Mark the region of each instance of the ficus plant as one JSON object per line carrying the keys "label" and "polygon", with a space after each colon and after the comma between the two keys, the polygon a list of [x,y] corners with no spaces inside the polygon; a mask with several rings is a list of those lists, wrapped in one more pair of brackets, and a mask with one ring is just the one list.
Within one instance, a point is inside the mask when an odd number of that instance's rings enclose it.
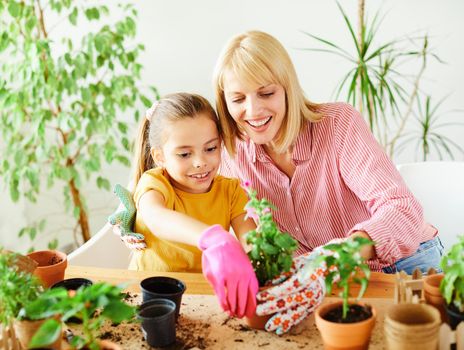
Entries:
{"label": "ficus plant", "polygon": [[363,237],[351,237],[339,243],[333,243],[325,245],[323,249],[328,252],[318,256],[312,261],[312,266],[316,268],[324,264],[329,267],[325,278],[325,282],[328,296],[335,284],[340,290],[340,296],[343,302],[342,315],[343,320],[347,317],[349,308],[350,288],[353,283],[359,284],[361,288],[357,296],[357,300],[361,299],[365,292],[368,285],[370,274],[370,270],[364,259],[360,254],[362,247],[375,244],[370,240]]}
{"label": "ficus plant", "polygon": [[454,244],[446,254],[442,258],[441,263],[441,267],[444,273],[444,277],[440,285],[440,290],[445,300],[448,305],[453,305],[459,312],[464,313],[464,235],[458,237],[458,242]]}
{"label": "ficus plant", "polygon": [[256,190],[252,189],[249,183],[245,182],[244,187],[248,194],[249,200],[246,206],[247,216],[253,218],[257,224],[257,228],[247,233],[246,239],[246,243],[250,245],[252,249],[247,253],[250,259],[260,286],[264,286],[282,273],[290,270],[292,263],[293,252],[297,249],[298,245],[297,241],[288,234],[280,231],[273,219],[272,210],[276,208],[265,198],[258,199]]}
{"label": "ficus plant", "polygon": [[[46,2],[38,0],[0,0],[0,53],[2,60],[0,67],[0,109],[1,149],[0,174],[8,188],[13,202],[23,197],[34,203],[46,187],[63,186],[63,206],[76,222],[74,233],[81,236],[81,243],[90,239],[88,211],[82,190],[85,183],[92,181],[101,189],[110,190],[110,183],[101,173],[102,164],[118,162],[128,166],[130,143],[128,137],[129,120],[138,120],[140,106],[150,106],[150,101],[141,91],[157,95],[156,88],[150,87],[145,91],[138,84],[142,68],[138,60],[144,46],[135,42],[137,13],[133,6],[111,4],[111,8],[95,2],[64,0],[50,0]],[[20,235],[28,234],[33,239],[45,226],[45,221],[41,220],[20,231]],[[116,12],[120,19],[111,24],[108,20],[110,13]]]}

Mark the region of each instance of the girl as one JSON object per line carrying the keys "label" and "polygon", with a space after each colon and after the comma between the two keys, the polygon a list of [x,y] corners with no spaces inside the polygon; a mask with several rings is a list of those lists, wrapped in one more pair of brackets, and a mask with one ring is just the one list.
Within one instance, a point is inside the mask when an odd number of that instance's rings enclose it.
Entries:
{"label": "girl", "polygon": [[240,317],[253,314],[256,305],[254,298],[246,298],[257,293],[257,281],[250,263],[238,240],[228,232],[230,225],[239,238],[256,226],[251,219],[245,220],[245,205],[248,198],[237,180],[216,175],[221,161],[221,135],[216,114],[207,100],[200,96],[186,93],[176,93],[164,97],[148,110],[140,128],[136,156],[136,166],[133,180],[137,185],[133,196],[137,210],[135,226],[135,232],[145,235],[146,249],[135,251],[130,265],[130,269],[160,271],[202,272],[214,287],[223,308]]}

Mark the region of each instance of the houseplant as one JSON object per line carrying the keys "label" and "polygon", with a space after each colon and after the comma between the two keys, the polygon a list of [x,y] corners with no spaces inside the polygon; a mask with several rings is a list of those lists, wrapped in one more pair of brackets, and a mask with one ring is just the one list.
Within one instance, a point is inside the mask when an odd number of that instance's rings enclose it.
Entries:
{"label": "houseplant", "polygon": [[[76,316],[82,319],[82,335],[74,335],[70,342],[73,347],[79,349],[117,349],[118,347],[110,347],[107,341],[98,341],[98,331],[106,320],[116,324],[126,320],[132,319],[136,312],[136,308],[124,302],[123,286],[116,286],[106,283],[97,283],[92,285],[80,288],[74,293],[69,294],[53,307],[56,310],[61,310],[62,320],[66,322],[71,317]],[[60,328],[60,323],[55,320],[50,320],[45,323],[32,340],[30,346],[34,347],[38,347],[43,343],[45,338],[54,333]],[[61,287],[56,290],[64,290]]]}
{"label": "houseplant", "polygon": [[[370,335],[375,323],[376,311],[370,306],[359,302],[367,288],[370,272],[369,268],[360,254],[362,247],[374,244],[371,240],[361,237],[351,237],[339,243],[327,244],[323,249],[327,252],[316,257],[311,265],[316,268],[324,264],[328,267],[325,278],[326,292],[330,294],[334,283],[339,288],[342,301],[323,305],[316,309],[316,323],[325,345],[333,348],[368,349]],[[353,283],[360,284],[360,290],[355,303],[350,302],[350,289]]]}
{"label": "houseplant", "polygon": [[[37,277],[31,274],[30,271],[24,271],[19,268],[23,264],[17,264],[18,255],[15,253],[2,253],[0,256],[0,321],[8,330],[11,343],[15,343],[17,334],[23,347],[27,348],[30,338],[21,337],[23,328],[19,324],[19,332],[17,327],[20,319],[28,318],[24,313],[24,308],[36,302],[51,305],[47,302],[50,301],[52,297],[48,291],[44,292],[43,287]],[[41,317],[33,315],[34,321],[55,314],[51,312],[45,316]],[[43,343],[50,345],[53,341]]]}
{"label": "houseplant", "polygon": [[[297,248],[297,241],[288,234],[280,231],[273,219],[272,210],[275,207],[265,198],[257,199],[257,192],[251,188],[249,182],[244,182],[244,187],[249,197],[249,200],[245,208],[247,211],[247,217],[253,218],[257,225],[256,229],[249,232],[246,237],[246,242],[249,246],[250,250],[248,256],[254,269],[261,290],[271,285],[272,280],[285,272],[289,271],[292,265],[292,254]],[[264,325],[272,315],[266,316],[257,316],[256,314],[254,318],[246,318],[247,324],[254,328],[264,329]]]}
{"label": "houseplant", "polygon": [[458,237],[458,242],[454,244],[448,252],[442,258],[441,263],[441,267],[444,273],[444,277],[440,285],[440,289],[446,302],[446,308],[451,328],[455,329],[460,322],[464,320],[464,235]]}
{"label": "houseplant", "polygon": [[[136,34],[137,14],[132,4],[107,6],[83,1],[53,0],[44,4],[40,1],[27,2],[18,0],[0,1],[0,54],[9,59],[0,65],[0,120],[2,160],[0,164],[0,175],[7,185],[12,201],[18,201],[21,196],[33,202],[47,189],[57,184],[63,193],[60,209],[64,208],[74,222],[71,233],[78,244],[90,238],[88,211],[83,188],[86,183],[95,183],[98,188],[110,189],[110,181],[101,175],[101,168],[106,163],[119,162],[127,166],[130,146],[127,116],[138,120],[140,105],[150,106],[150,100],[143,95],[143,90],[137,83],[142,71],[139,56],[144,47],[133,40]],[[28,235],[32,241],[45,227],[45,220],[38,220],[20,231],[20,235]],[[112,24],[108,19],[111,12],[117,20]]]}
{"label": "houseplant", "polygon": [[[410,145],[416,144],[416,153],[425,161],[434,150],[441,160],[445,154],[454,159],[453,150],[463,154],[464,150],[456,142],[439,132],[440,128],[447,124],[436,121],[441,114],[437,109],[444,100],[435,101],[421,86],[427,67],[435,62],[444,63],[433,51],[429,34],[419,35],[415,34],[400,38],[382,41],[380,29],[384,16],[378,11],[370,22],[365,15],[365,0],[358,0],[357,29],[337,0],[337,5],[343,17],[352,45],[347,48],[328,39],[305,32],[309,37],[319,43],[319,47],[306,48],[303,50],[328,53],[339,57],[348,63],[349,67],[343,74],[336,89],[336,99],[346,93],[346,100],[356,107],[367,120],[371,130],[378,141],[392,158]],[[418,131],[409,131],[410,127]]]}

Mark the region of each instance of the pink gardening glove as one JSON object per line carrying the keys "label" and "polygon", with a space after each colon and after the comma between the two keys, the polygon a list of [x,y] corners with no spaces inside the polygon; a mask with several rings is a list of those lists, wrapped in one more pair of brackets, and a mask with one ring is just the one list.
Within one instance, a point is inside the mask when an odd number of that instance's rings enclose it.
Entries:
{"label": "pink gardening glove", "polygon": [[[267,315],[276,313],[273,317],[268,320],[264,328],[270,332],[274,331],[279,335],[287,332],[292,327],[298,324],[308,316],[315,308],[321,304],[326,292],[325,281],[325,277],[327,270],[327,266],[323,265],[313,268],[312,263],[316,257],[322,254],[332,254],[334,253],[325,249],[321,246],[316,248],[311,252],[297,257],[293,259],[293,263],[290,271],[282,274],[271,282],[274,286],[257,294],[258,305],[256,311],[257,315]],[[334,239],[328,243],[340,243],[344,239]]]}
{"label": "pink gardening glove", "polygon": [[228,311],[231,316],[237,316],[240,318],[244,316],[252,316],[256,308],[256,294],[258,291],[258,282],[250,261],[238,240],[233,235],[226,231],[219,225],[215,225],[210,227],[202,233],[198,246],[203,251],[202,258],[202,264],[203,274],[213,287],[215,292],[224,311]]}

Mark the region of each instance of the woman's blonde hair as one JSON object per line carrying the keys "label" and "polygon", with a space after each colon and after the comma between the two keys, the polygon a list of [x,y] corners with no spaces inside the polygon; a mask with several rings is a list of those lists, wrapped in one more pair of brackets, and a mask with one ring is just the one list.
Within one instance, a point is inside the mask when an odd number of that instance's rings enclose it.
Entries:
{"label": "woman's blonde hair", "polygon": [[234,37],[227,43],[219,57],[214,71],[213,82],[216,98],[216,107],[223,133],[225,147],[231,155],[235,155],[235,138],[243,139],[244,136],[228,111],[224,94],[224,74],[229,71],[245,83],[251,83],[261,85],[272,83],[280,85],[285,89],[286,103],[286,116],[278,133],[273,141],[273,148],[281,154],[293,145],[306,120],[314,122],[319,120],[323,117],[316,112],[317,104],[311,102],[306,98],[298,80],[294,66],[286,50],[278,40],[269,34],[258,31],[249,31]]}
{"label": "woman's blonde hair", "polygon": [[135,158],[132,179],[135,186],[144,172],[156,166],[150,152],[151,148],[161,148],[165,141],[165,128],[175,122],[187,118],[194,118],[200,115],[205,115],[215,122],[220,138],[221,136],[221,130],[216,112],[207,99],[197,94],[185,93],[172,93],[155,102],[151,108],[147,110],[146,115],[142,120],[139,128],[135,146]]}

